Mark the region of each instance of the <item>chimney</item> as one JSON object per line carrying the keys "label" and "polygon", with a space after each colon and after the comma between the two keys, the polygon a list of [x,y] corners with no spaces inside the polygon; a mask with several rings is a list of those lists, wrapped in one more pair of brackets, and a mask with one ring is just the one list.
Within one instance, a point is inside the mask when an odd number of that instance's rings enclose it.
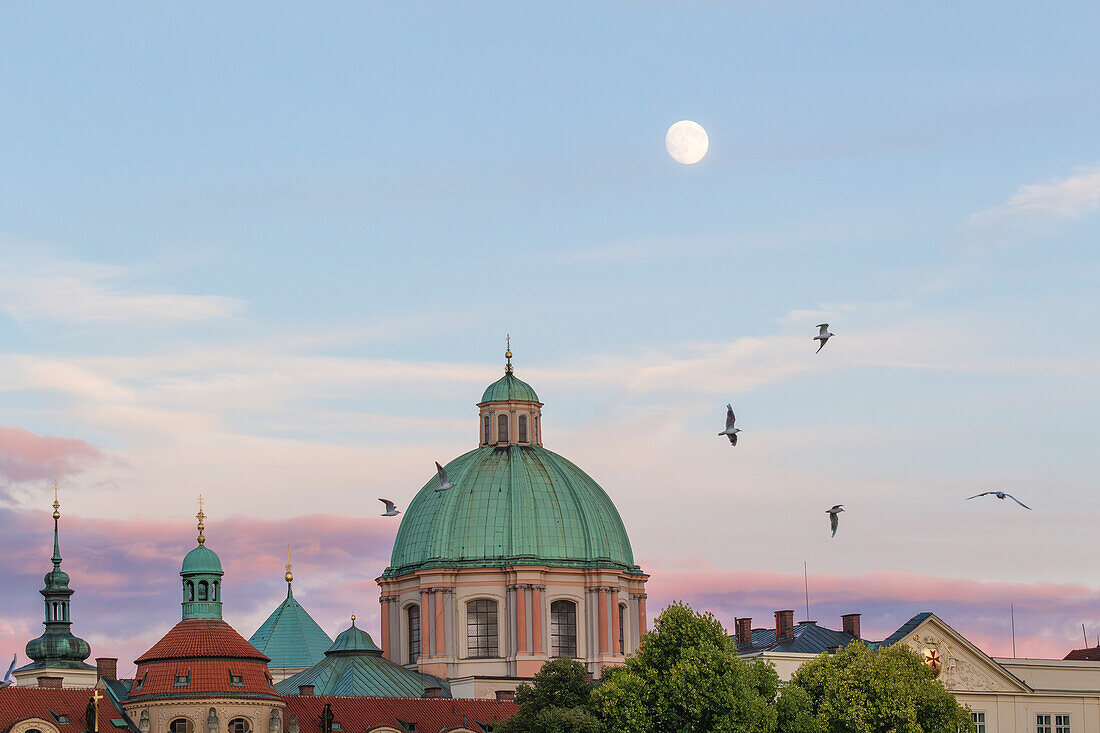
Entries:
{"label": "chimney", "polygon": [[437,686],[430,686],[425,688],[423,695],[423,698],[433,699],[437,699],[442,697],[442,688]]}
{"label": "chimney", "polygon": [[844,632],[850,634],[856,638],[860,638],[860,618],[861,614],[857,613],[848,614],[842,615],[842,628]]}
{"label": "chimney", "polygon": [[39,688],[44,688],[59,689],[63,687],[63,678],[54,676],[41,676],[36,678],[38,683]]}
{"label": "chimney", "polygon": [[497,690],[495,694],[497,701],[514,701],[515,694],[515,690]]}
{"label": "chimney", "polygon": [[735,618],[735,635],[738,646],[751,646],[752,641],[751,626],[752,618]]}
{"label": "chimney", "polygon": [[794,639],[794,624],[793,620],[794,614],[794,610],[779,610],[774,613],[775,617],[776,641]]}
{"label": "chimney", "polygon": [[97,674],[100,679],[107,680],[117,680],[117,668],[118,658],[96,658]]}
{"label": "chimney", "polygon": [[314,696],[315,685],[299,685],[299,696]]}

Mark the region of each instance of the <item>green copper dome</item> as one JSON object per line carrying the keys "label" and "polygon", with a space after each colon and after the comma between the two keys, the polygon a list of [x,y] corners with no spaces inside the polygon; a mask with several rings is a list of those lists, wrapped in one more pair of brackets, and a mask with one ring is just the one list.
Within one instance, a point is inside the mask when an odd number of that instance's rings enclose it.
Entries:
{"label": "green copper dome", "polygon": [[479,447],[449,462],[445,469],[455,488],[437,492],[438,477],[433,477],[410,503],[395,539],[390,566],[383,575],[393,577],[427,567],[497,567],[518,564],[539,564],[582,568],[611,567],[638,573],[625,527],[611,499],[593,479],[564,457],[538,446],[513,445]]}
{"label": "green copper dome", "polygon": [[248,642],[270,659],[269,668],[283,668],[310,667],[323,659],[326,652],[334,643],[303,607],[295,600],[288,583],[288,596],[250,638]]}
{"label": "green copper dome", "polygon": [[204,545],[198,545],[185,556],[180,573],[181,575],[200,574],[223,574],[219,556]]}
{"label": "green copper dome", "polygon": [[481,402],[500,401],[522,401],[539,402],[538,396],[530,385],[515,377],[510,368],[503,377],[488,386],[483,394]]}
{"label": "green copper dome", "polygon": [[448,684],[438,678],[411,670],[384,658],[381,651],[366,632],[356,627],[353,620],[353,625],[339,635],[322,660],[313,666],[275,685],[276,691],[284,695],[297,694],[300,686],[313,685],[315,695],[326,695],[363,697],[420,698],[428,687],[440,687],[449,693]]}

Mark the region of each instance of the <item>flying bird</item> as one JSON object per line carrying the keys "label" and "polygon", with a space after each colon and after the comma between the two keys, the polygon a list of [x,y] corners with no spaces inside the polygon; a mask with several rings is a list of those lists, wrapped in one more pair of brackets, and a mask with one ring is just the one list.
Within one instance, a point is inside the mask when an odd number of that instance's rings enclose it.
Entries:
{"label": "flying bird", "polygon": [[6,674],[0,684],[0,689],[8,687],[13,684],[13,680],[12,675],[17,663],[17,655],[13,655],[13,659]]}
{"label": "flying bird", "polygon": [[385,504],[386,511],[381,516],[389,517],[396,516],[401,512],[396,507],[395,503],[387,499],[379,498],[379,500]]}
{"label": "flying bird", "polygon": [[986,491],[967,498],[967,500],[987,495],[993,495],[997,498],[1003,500],[1007,497],[1010,498],[1022,507],[1031,511],[1031,508],[1024,504],[1012,495],[1002,491]]}
{"label": "flying bird", "polygon": [[735,418],[734,413],[730,404],[727,404],[726,426],[724,431],[717,434],[720,436],[728,436],[731,446],[736,446],[737,442],[737,433],[741,432],[740,429],[734,428]]}
{"label": "flying bird", "polygon": [[437,492],[446,490],[455,487],[455,484],[451,483],[447,474],[443,467],[436,461],[437,472],[440,485],[436,490]]}
{"label": "flying bird", "polygon": [[837,530],[839,521],[838,514],[844,511],[843,506],[839,504],[834,506],[825,512],[830,515],[830,524],[832,532],[832,537],[835,537]]}
{"label": "flying bird", "polygon": [[828,332],[829,323],[825,323],[821,324],[818,324],[819,334],[812,340],[820,340],[820,345],[816,353],[819,353],[825,345],[830,337],[831,337],[835,334]]}

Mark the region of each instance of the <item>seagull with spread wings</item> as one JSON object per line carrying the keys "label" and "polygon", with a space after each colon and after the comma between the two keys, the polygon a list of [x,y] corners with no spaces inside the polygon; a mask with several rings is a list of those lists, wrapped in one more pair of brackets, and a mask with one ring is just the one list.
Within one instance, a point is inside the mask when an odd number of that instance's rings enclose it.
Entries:
{"label": "seagull with spread wings", "polygon": [[439,480],[440,486],[435,489],[437,492],[447,490],[456,486],[452,483],[443,467],[436,461],[437,472]]}
{"label": "seagull with spread wings", "polygon": [[998,499],[1003,500],[1007,497],[1010,498],[1022,507],[1031,511],[1031,508],[1023,503],[1014,496],[1003,491],[996,490],[998,491],[986,491],[967,498],[967,500],[993,494]]}
{"label": "seagull with spread wings", "polygon": [[8,687],[13,684],[13,679],[12,675],[17,663],[17,655],[13,654],[13,658],[10,666],[2,681],[0,681],[0,689]]}
{"label": "seagull with spread wings", "polygon": [[821,323],[823,324],[818,324],[819,334],[812,339],[814,340],[818,340],[821,342],[817,352],[818,354],[825,345],[830,337],[834,335],[828,331],[829,325],[828,323]]}
{"label": "seagull with spread wings", "polygon": [[741,432],[740,429],[734,428],[735,420],[735,416],[730,404],[727,404],[726,426],[724,431],[717,434],[720,436],[727,436],[732,447],[737,445],[737,433]]}
{"label": "seagull with spread wings", "polygon": [[830,515],[830,524],[832,532],[831,536],[835,537],[838,527],[839,520],[838,515],[841,512],[845,511],[843,505],[839,504],[834,506],[825,512]]}
{"label": "seagull with spread wings", "polygon": [[389,499],[379,498],[379,501],[383,502],[386,510],[381,516],[388,517],[396,516],[401,512],[396,507],[395,503]]}

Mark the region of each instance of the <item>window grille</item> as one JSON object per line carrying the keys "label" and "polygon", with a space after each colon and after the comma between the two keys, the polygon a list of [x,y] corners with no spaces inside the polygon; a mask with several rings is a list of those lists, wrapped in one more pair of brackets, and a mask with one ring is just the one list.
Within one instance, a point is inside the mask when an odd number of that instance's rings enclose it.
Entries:
{"label": "window grille", "polygon": [[524,414],[518,417],[518,442],[523,443],[528,442],[527,429],[527,418]]}
{"label": "window grille", "polygon": [[491,600],[476,600],[467,603],[467,646],[469,658],[493,658],[498,657],[498,626],[497,603]]}
{"label": "window grille", "polygon": [[498,416],[498,427],[497,442],[508,442],[509,438],[508,433],[508,420],[507,415],[503,414]]}
{"label": "window grille", "polygon": [[1036,717],[1036,733],[1052,733],[1052,716],[1048,714],[1038,714]]}
{"label": "window grille", "polygon": [[553,657],[577,657],[577,633],[576,604],[566,600],[559,600],[551,603],[551,652]]}
{"label": "window grille", "polygon": [[421,636],[420,609],[418,605],[412,605],[407,609],[408,631],[408,655],[410,664],[416,663],[421,653]]}
{"label": "window grille", "polygon": [[980,712],[972,712],[971,717],[977,733],[986,733],[986,715],[984,711]]}

